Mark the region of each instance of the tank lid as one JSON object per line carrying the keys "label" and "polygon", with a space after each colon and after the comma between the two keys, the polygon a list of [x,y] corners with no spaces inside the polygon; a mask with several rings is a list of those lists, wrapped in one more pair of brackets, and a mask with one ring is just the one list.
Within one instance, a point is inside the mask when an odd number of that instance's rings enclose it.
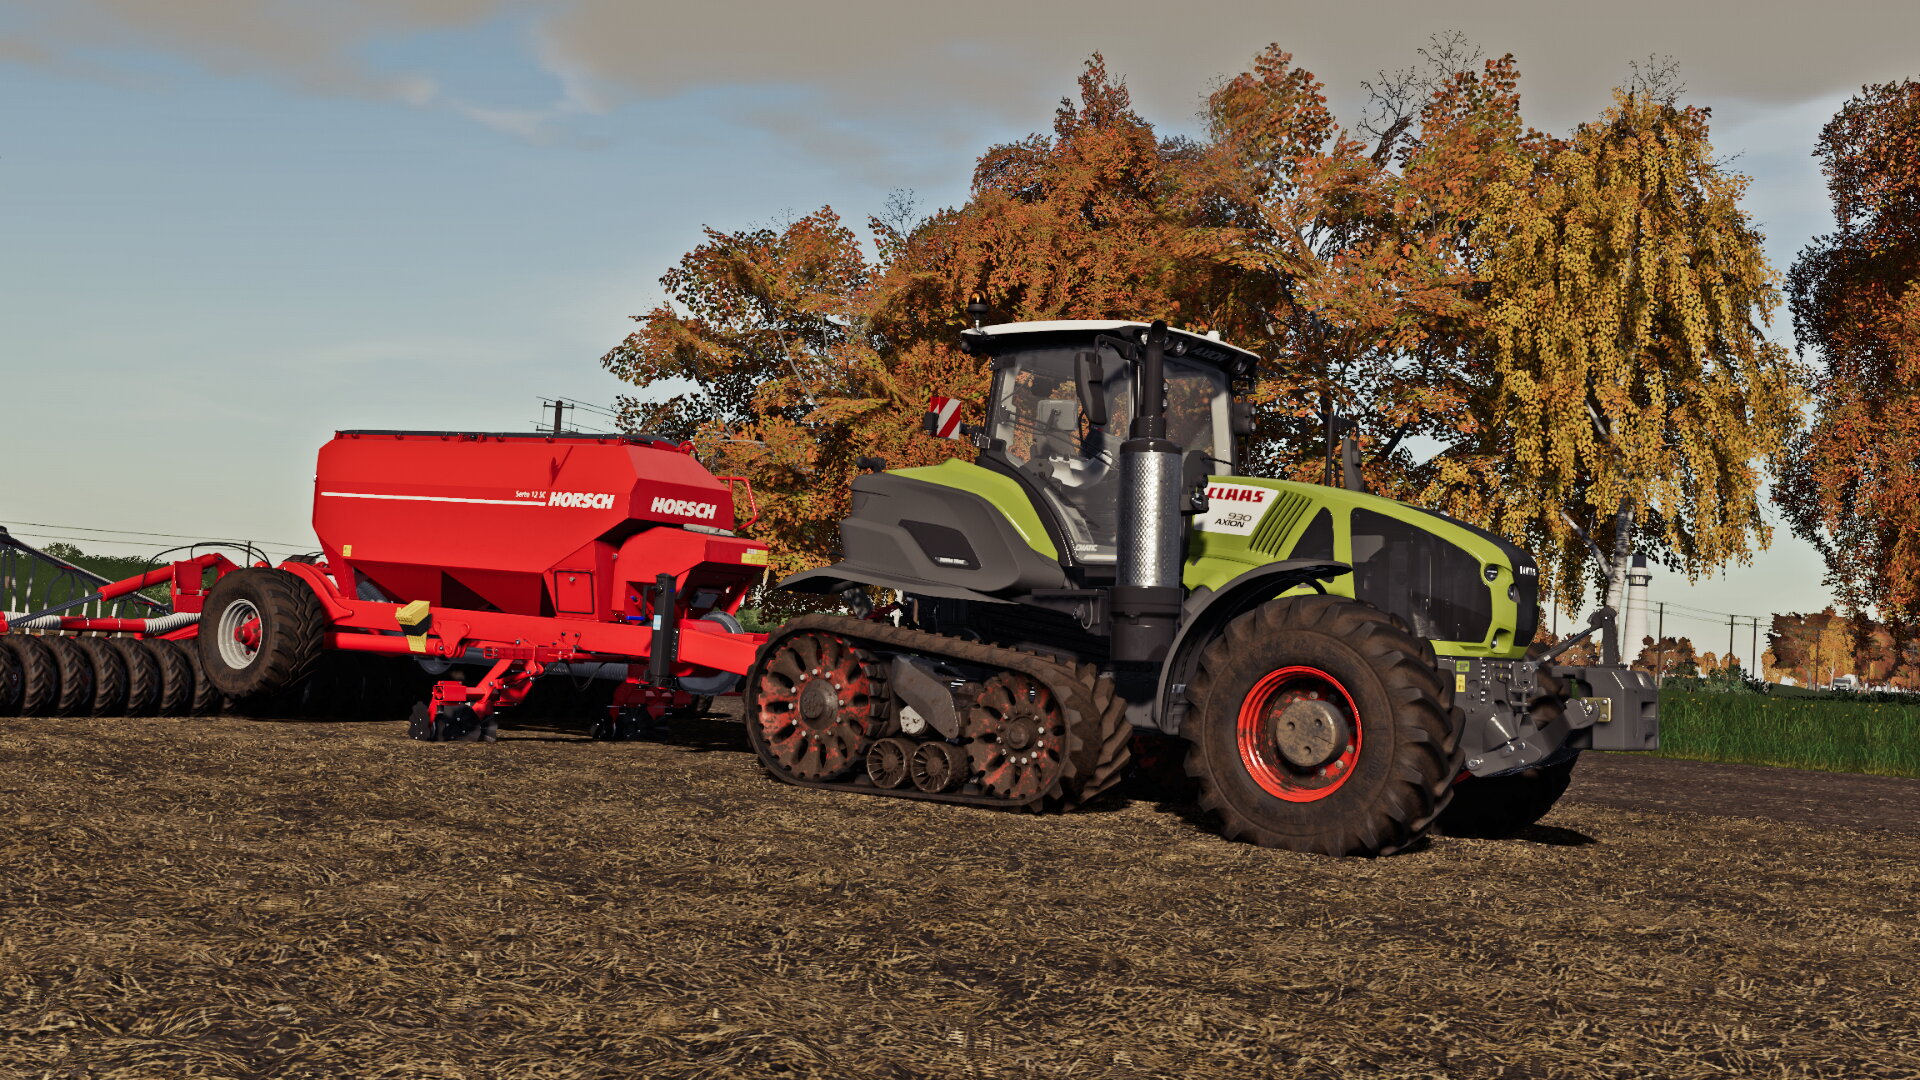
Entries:
{"label": "tank lid", "polygon": [[655,434],[599,434],[585,433],[448,431],[381,429],[342,429],[336,431],[335,437],[356,436],[429,437],[478,440],[493,439],[518,439],[597,444],[618,443],[653,446],[690,453],[692,444]]}

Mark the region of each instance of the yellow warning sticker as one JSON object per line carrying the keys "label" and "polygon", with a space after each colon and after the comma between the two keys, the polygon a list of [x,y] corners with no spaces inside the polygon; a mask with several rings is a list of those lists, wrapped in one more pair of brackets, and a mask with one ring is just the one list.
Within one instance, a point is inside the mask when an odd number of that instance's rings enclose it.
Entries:
{"label": "yellow warning sticker", "polygon": [[352,553],[352,544],[347,544],[342,546],[342,553],[343,557],[351,557]]}
{"label": "yellow warning sticker", "polygon": [[741,560],[742,564],[763,566],[768,565],[768,551],[764,549],[750,549],[742,553]]}
{"label": "yellow warning sticker", "polygon": [[1456,692],[1465,692],[1467,688],[1467,677],[1463,674],[1456,674]]}

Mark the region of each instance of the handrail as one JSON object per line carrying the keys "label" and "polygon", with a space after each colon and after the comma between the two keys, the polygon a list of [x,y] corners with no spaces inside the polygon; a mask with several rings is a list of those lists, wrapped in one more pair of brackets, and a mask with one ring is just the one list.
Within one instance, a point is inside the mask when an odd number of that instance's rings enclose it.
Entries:
{"label": "handrail", "polygon": [[751,527],[758,519],[760,514],[750,481],[746,476],[724,476],[716,478],[729,485],[730,493],[735,482],[742,484],[745,488],[751,516],[744,522],[738,522],[736,517],[736,530],[744,530]]}

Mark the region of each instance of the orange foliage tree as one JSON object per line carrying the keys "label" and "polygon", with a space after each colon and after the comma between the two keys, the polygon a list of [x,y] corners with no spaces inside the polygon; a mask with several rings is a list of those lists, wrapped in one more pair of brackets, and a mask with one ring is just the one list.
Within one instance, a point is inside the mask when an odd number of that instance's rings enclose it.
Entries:
{"label": "orange foliage tree", "polygon": [[[621,399],[623,425],[692,439],[703,461],[716,472],[749,477],[763,512],[753,534],[772,541],[775,577],[824,563],[838,543],[837,522],[847,511],[849,481],[861,456],[883,456],[894,466],[935,463],[952,455],[954,444],[937,444],[916,434],[930,386],[972,386],[983,378],[979,363],[927,337],[948,337],[959,328],[958,314],[901,328],[884,317],[877,282],[889,267],[869,260],[855,233],[826,208],[781,228],[707,234],[708,240],[662,278],[678,308],[664,305],[636,319],[642,326],[602,359],[603,366],[634,385],[681,391],[663,400]],[[892,230],[874,221],[883,252]]]}
{"label": "orange foliage tree", "polygon": [[1839,599],[1855,613],[1873,606],[1903,640],[1920,628],[1920,81],[1868,86],[1824,126],[1816,152],[1827,178],[1838,227],[1804,249],[1791,274],[1790,289],[1797,339],[1820,363],[1814,423],[1794,445],[1792,464],[1778,495],[1794,530],[1821,550]]}

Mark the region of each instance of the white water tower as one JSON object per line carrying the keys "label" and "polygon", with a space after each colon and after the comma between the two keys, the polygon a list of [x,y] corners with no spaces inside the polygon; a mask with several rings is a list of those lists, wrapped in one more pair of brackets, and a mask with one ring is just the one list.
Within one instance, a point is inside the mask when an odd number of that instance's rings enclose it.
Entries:
{"label": "white water tower", "polygon": [[1631,665],[1642,650],[1642,642],[1648,635],[1649,614],[1648,591],[1651,575],[1645,555],[1635,554],[1631,558],[1626,575],[1626,608],[1622,616],[1621,650],[1623,663]]}

